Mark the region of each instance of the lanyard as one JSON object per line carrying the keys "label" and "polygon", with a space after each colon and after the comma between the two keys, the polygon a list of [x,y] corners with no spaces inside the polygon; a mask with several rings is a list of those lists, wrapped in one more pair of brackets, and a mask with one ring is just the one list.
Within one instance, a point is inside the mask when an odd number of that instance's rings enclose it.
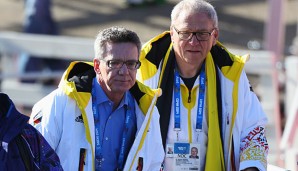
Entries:
{"label": "lanyard", "polygon": [[[102,142],[100,139],[100,128],[99,115],[99,111],[96,104],[95,105],[96,99],[96,92],[95,87],[96,81],[94,78],[92,89],[92,108],[94,117],[95,127],[95,146],[96,170],[100,170],[100,165],[102,157]],[[118,160],[118,165],[117,170],[121,170],[123,169],[124,161],[125,145],[126,147],[128,129],[130,120],[132,116],[133,106],[132,99],[130,98],[128,98],[128,106],[129,107],[125,108],[126,115],[125,113],[125,126],[122,137],[121,142],[120,152]]]}
{"label": "lanyard", "polygon": [[[199,86],[199,91],[198,106],[197,110],[196,127],[196,131],[202,131],[202,127],[204,103],[205,97],[204,99],[205,91],[205,80],[206,76],[205,69],[205,63],[203,63],[200,74],[199,80],[200,88]],[[180,120],[181,122],[180,111],[180,77],[178,72],[176,68],[175,71],[175,82],[174,95],[175,105],[174,112],[174,131],[176,131],[177,133],[177,141],[179,140],[178,138],[178,131],[182,130],[181,129],[181,125]]]}

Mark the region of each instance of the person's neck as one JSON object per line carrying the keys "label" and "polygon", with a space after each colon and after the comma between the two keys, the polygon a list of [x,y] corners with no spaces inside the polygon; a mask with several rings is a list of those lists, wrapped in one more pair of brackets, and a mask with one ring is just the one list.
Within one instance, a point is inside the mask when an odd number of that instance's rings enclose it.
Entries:
{"label": "person's neck", "polygon": [[120,103],[123,98],[124,94],[115,93],[111,93],[110,91],[110,94],[106,93],[109,99],[114,103],[113,108],[113,112],[118,107]]}
{"label": "person's neck", "polygon": [[177,60],[177,65],[180,76],[184,78],[191,78],[195,76],[199,72],[204,61],[201,61],[197,63],[192,63],[192,64],[184,62],[186,61],[181,61]]}

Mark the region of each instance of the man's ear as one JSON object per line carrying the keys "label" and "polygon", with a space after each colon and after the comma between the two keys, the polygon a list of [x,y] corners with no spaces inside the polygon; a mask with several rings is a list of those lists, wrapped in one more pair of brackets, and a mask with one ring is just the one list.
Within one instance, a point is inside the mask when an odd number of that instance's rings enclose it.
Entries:
{"label": "man's ear", "polygon": [[212,43],[214,47],[216,45],[219,35],[219,33],[218,29],[215,29],[213,34],[214,38]]}
{"label": "man's ear", "polygon": [[173,31],[173,27],[171,25],[170,30],[170,34],[172,43],[173,41],[173,37],[172,39],[174,32]]}
{"label": "man's ear", "polygon": [[98,74],[100,74],[100,60],[99,60],[95,58],[93,60],[94,67],[94,71]]}

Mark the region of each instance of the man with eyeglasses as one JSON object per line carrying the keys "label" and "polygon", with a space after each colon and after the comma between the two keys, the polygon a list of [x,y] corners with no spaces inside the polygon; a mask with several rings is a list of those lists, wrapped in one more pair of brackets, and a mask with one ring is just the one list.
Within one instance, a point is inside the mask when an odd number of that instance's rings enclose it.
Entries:
{"label": "man with eyeglasses", "polygon": [[[151,122],[159,122],[164,150],[168,147],[174,147],[174,154],[170,157],[166,156],[164,160],[164,171],[190,170],[211,171],[266,170],[267,164],[268,145],[265,134],[265,126],[267,122],[267,118],[256,95],[252,90],[244,70],[244,65],[249,56],[238,56],[231,53],[218,41],[219,31],[217,13],[211,4],[203,0],[182,0],[172,9],[170,31],[165,32],[153,38],[142,47],[140,58],[142,64],[137,74],[137,79],[144,83],[152,88],[160,88],[164,91],[159,98],[156,105],[160,113],[160,120]],[[197,147],[199,161],[185,158],[191,151],[191,147]]]}
{"label": "man with eyeglasses", "polygon": [[62,77],[59,87],[54,91],[34,105],[31,116],[30,123],[36,127],[44,136],[60,158],[64,170],[70,171],[77,170],[115,171],[126,170],[134,170],[139,167],[145,170],[159,170],[164,157],[163,155],[148,159],[146,155],[156,151],[163,151],[161,136],[154,136],[160,129],[158,123],[148,123],[152,118],[159,119],[159,114],[157,109],[154,105],[157,98],[161,93],[160,89],[152,89],[136,81],[136,73],[141,64],[139,60],[141,45],[139,38],[136,33],[121,27],[110,27],[99,32],[94,44],[95,56],[93,63],[87,62],[72,62]]}

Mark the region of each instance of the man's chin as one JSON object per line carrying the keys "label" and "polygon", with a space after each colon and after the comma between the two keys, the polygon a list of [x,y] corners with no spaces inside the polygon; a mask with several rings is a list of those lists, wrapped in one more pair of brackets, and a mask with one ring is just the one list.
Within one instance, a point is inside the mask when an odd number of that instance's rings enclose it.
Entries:
{"label": "man's chin", "polygon": [[129,86],[123,85],[119,87],[113,89],[115,93],[124,93],[130,89],[132,87]]}

